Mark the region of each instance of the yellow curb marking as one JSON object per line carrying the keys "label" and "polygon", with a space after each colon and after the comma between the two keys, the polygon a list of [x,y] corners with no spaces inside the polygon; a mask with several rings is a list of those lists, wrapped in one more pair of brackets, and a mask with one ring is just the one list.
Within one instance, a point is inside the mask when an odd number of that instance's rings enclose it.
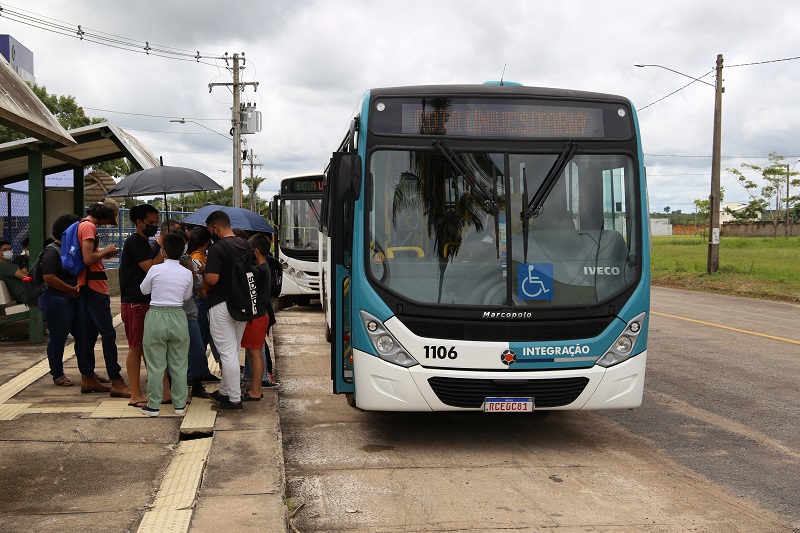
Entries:
{"label": "yellow curb marking", "polygon": [[15,418],[31,404],[22,403],[24,404],[4,404],[0,405],[0,420],[7,421],[13,420]]}
{"label": "yellow curb marking", "polygon": [[184,441],[179,444],[175,456],[169,466],[156,496],[152,509],[144,514],[138,533],[182,533],[188,531],[192,510],[203,472],[211,447],[212,438],[205,438],[188,441]]}
{"label": "yellow curb marking", "polygon": [[673,315],[652,311],[652,314],[686,321],[733,331],[737,332],[761,337],[800,345],[800,341],[750,331],[717,324],[679,316]]}
{"label": "yellow curb marking", "polygon": [[200,431],[209,432],[213,431],[217,413],[211,409],[212,402],[207,399],[194,398],[185,415],[180,428],[181,433],[199,432]]}

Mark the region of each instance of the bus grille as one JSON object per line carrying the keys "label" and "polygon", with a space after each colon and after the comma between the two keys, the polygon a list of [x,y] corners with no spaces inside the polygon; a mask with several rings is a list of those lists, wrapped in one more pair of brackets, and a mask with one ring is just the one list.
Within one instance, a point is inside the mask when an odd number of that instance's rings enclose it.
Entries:
{"label": "bus grille", "polygon": [[561,340],[586,339],[600,335],[612,322],[614,318],[582,321],[574,321],[558,323],[504,323],[481,321],[462,321],[454,322],[438,320],[412,319],[398,315],[399,319],[411,332],[420,337],[444,339],[462,340],[508,342],[523,342]]}
{"label": "bus grille", "polygon": [[520,380],[506,379],[480,379],[437,377],[428,378],[428,383],[441,402],[449,406],[463,408],[480,408],[487,397],[534,397],[535,408],[564,406],[571,403],[582,393],[589,381],[587,377],[558,378],[550,379],[524,379]]}

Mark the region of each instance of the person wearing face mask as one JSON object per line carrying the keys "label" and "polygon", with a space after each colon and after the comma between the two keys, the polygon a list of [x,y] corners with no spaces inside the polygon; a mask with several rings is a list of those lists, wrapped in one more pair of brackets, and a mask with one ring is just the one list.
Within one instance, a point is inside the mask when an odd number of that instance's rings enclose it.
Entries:
{"label": "person wearing face mask", "polygon": [[12,297],[17,301],[21,303],[25,303],[25,292],[22,280],[27,274],[27,269],[22,269],[16,264],[12,262],[13,256],[12,245],[7,241],[0,241],[0,277],[5,283]]}
{"label": "person wearing face mask", "polygon": [[148,271],[153,265],[163,263],[164,255],[160,253],[162,236],[156,242],[157,249],[155,255],[148,240],[159,231],[159,211],[149,203],[130,208],[129,217],[135,228],[135,232],[126,239],[123,247],[119,271],[121,308],[121,313],[128,344],[128,351],[126,365],[130,384],[131,394],[129,405],[140,408],[148,403],[140,384],[140,375],[143,350],[144,319],[150,306],[150,295],[141,293],[140,286]]}

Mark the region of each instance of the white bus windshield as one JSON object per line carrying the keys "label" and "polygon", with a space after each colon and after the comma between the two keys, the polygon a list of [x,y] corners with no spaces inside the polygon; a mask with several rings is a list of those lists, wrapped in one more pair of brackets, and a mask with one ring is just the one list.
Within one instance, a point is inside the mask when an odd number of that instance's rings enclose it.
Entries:
{"label": "white bus windshield", "polygon": [[282,249],[305,251],[319,250],[319,236],[318,231],[319,223],[317,217],[321,207],[321,199],[306,197],[283,199],[281,207],[279,237],[279,244]]}

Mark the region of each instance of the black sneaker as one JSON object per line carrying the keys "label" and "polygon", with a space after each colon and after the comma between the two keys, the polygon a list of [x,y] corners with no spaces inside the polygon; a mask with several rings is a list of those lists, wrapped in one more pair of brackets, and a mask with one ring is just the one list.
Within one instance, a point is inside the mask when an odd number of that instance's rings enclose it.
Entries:
{"label": "black sneaker", "polygon": [[147,415],[151,417],[155,417],[159,416],[159,409],[154,409],[149,407],[145,405],[145,406],[141,407],[141,410],[142,414]]}
{"label": "black sneaker", "polygon": [[215,411],[234,412],[239,412],[243,411],[243,405],[241,401],[235,403],[230,401],[229,399],[225,398],[225,400],[219,403],[212,405],[211,409]]}
{"label": "black sneaker", "polygon": [[220,403],[229,401],[229,397],[216,390],[208,394],[208,397],[215,403]]}
{"label": "black sneaker", "polygon": [[196,385],[191,387],[191,397],[205,399],[209,399],[209,394],[202,385],[198,386]]}

